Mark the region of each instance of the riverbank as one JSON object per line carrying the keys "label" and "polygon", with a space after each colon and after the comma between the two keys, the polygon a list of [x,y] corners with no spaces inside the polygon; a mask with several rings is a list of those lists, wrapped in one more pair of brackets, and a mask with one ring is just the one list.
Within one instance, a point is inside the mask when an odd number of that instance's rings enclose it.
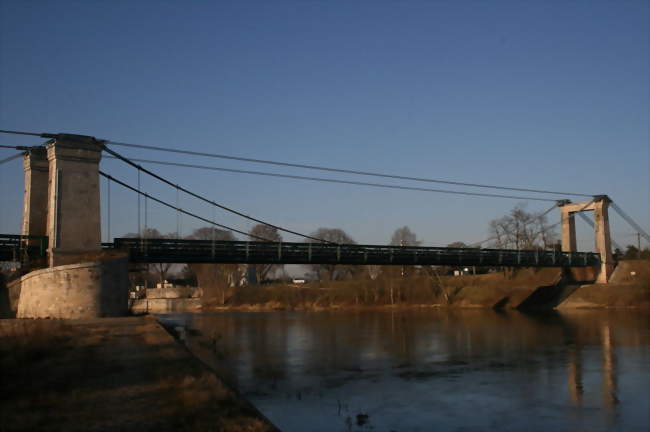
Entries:
{"label": "riverbank", "polygon": [[103,430],[172,431],[278,431],[271,423],[176,340],[151,317],[131,317],[75,320],[0,320],[0,431],[64,430],[69,431]]}
{"label": "riverbank", "polygon": [[650,260],[631,260],[620,263],[609,284],[594,284],[595,272],[590,269],[575,269],[568,271],[558,268],[523,269],[514,271],[455,277],[451,276],[423,275],[400,277],[311,283],[302,285],[282,284],[240,287],[224,304],[203,300],[202,311],[234,310],[251,311],[293,310],[319,310],[357,308],[450,307],[454,308],[539,309],[595,307],[602,308],[639,308],[650,309]]}

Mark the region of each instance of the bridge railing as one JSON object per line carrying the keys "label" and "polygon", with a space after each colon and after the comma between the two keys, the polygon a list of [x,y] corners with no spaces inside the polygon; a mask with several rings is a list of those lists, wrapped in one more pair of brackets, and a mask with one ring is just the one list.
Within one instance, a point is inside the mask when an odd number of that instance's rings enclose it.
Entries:
{"label": "bridge railing", "polygon": [[45,258],[48,245],[48,236],[19,235],[5,234],[0,234],[0,261],[8,261],[25,263],[30,260],[41,258]]}
{"label": "bridge railing", "polygon": [[591,266],[601,263],[599,254],[588,252],[569,252],[537,250],[516,250],[398,246],[372,245],[342,245],[318,243],[230,241],[156,239],[116,238],[112,247],[130,251],[131,260],[135,262],[236,263],[266,264],[281,263],[306,264],[395,265],[435,265],[468,266]]}

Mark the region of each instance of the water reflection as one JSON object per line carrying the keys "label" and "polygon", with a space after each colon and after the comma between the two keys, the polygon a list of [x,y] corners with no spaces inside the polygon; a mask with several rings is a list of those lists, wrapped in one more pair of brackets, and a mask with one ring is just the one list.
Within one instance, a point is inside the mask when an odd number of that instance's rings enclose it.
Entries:
{"label": "water reflection", "polygon": [[582,404],[583,389],[582,376],[582,363],[581,350],[574,345],[570,345],[568,349],[568,385],[570,397],[574,405],[579,406]]}
{"label": "water reflection", "polygon": [[[408,311],[228,313],[166,316],[200,331],[191,341],[193,349],[230,376],[230,380],[285,431],[406,430],[454,430],[461,427],[479,430],[546,430],[552,428],[563,430],[644,430],[648,424],[648,367],[650,363],[650,335],[647,313],[580,311],[542,315],[472,310],[412,310]],[[622,361],[625,373],[618,372]]]}
{"label": "water reflection", "polygon": [[607,416],[608,424],[614,424],[617,413],[616,409],[618,402],[617,392],[616,367],[616,356],[614,348],[614,340],[609,321],[602,322],[601,331],[602,359],[603,403]]}

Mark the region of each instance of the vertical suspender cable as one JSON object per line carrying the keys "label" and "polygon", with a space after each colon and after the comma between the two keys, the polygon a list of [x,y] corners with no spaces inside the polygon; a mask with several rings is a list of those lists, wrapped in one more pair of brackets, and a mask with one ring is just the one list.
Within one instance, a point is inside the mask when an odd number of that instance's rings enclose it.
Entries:
{"label": "vertical suspender cable", "polygon": [[148,219],[148,196],[145,192],[144,197],[144,223],[143,238],[145,255],[146,255],[147,245],[146,236],[148,232],[147,233]]}
{"label": "vertical suspender cable", "polygon": [[111,188],[111,181],[112,180],[108,179],[107,186],[107,205],[108,209],[107,216],[107,242],[111,242]]}
{"label": "vertical suspender cable", "polygon": [[[215,226],[214,224],[210,227],[212,228],[212,256],[214,259],[215,251]],[[215,206],[212,206],[212,219],[213,223],[215,222],[216,216],[215,214],[216,208]]]}
{"label": "vertical suspender cable", "polygon": [[137,228],[138,236],[142,238],[141,221],[140,219],[141,215],[141,193],[140,195],[141,187],[141,173],[139,169],[138,168],[137,173],[138,192],[137,197]]}
{"label": "vertical suspender cable", "polygon": [[[180,210],[177,210],[176,213],[176,238],[180,240]],[[177,209],[179,209],[180,208],[179,203],[179,193],[178,184],[176,187],[176,205]]]}
{"label": "vertical suspender cable", "polygon": [[144,222],[143,237],[147,236],[148,222],[148,196],[145,192],[144,199]]}

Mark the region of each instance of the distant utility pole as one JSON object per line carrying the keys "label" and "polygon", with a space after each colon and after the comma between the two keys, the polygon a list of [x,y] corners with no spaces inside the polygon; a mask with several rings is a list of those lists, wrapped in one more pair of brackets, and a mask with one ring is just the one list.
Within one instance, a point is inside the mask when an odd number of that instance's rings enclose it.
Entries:
{"label": "distant utility pole", "polygon": [[641,239],[640,241],[641,233],[639,232],[636,233],[637,239],[637,258],[640,259],[641,259]]}
{"label": "distant utility pole", "polygon": [[[403,264],[401,267],[401,277],[403,278],[405,274],[405,268]],[[404,242],[403,240],[404,239],[400,240],[400,246],[402,247],[404,246]]]}

